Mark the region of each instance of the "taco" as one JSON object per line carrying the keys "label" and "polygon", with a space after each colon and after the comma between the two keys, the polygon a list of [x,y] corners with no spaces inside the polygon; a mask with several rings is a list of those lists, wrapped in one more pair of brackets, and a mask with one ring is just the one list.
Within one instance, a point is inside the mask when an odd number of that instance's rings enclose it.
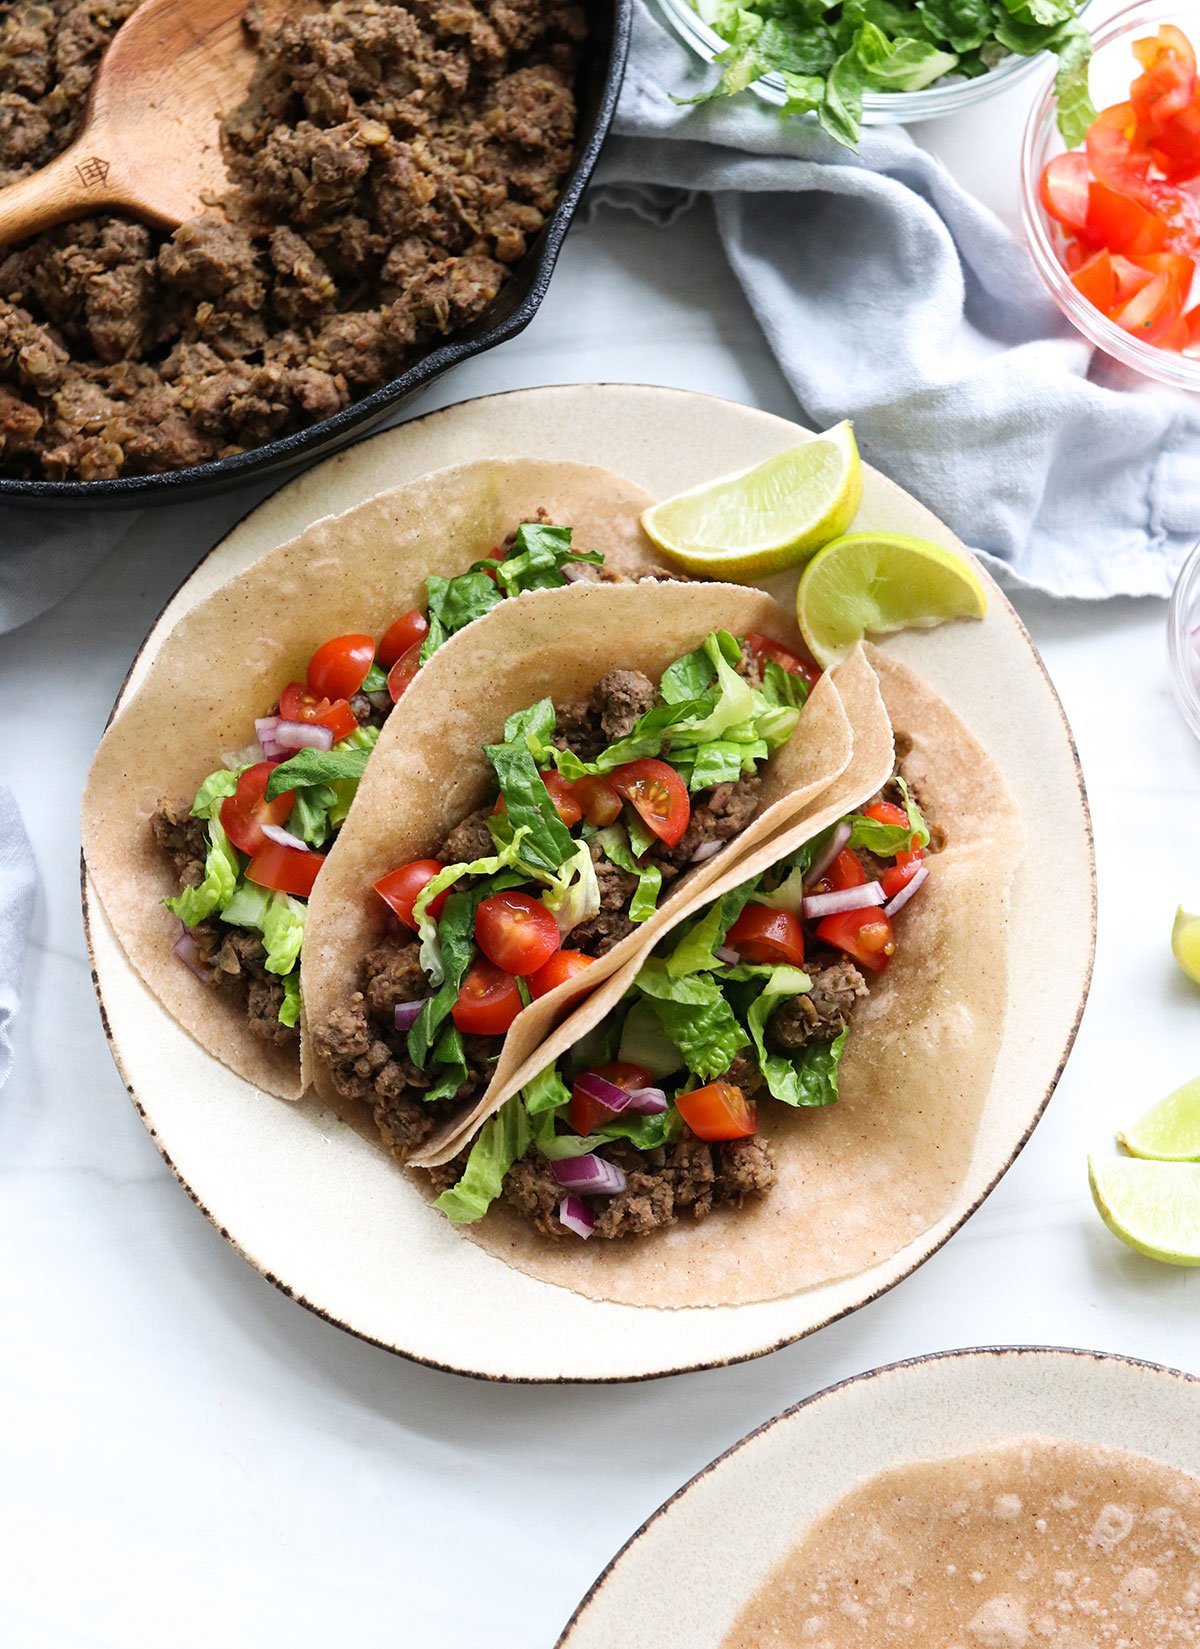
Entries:
{"label": "taco", "polygon": [[371,1106],[382,1140],[399,1160],[471,1123],[571,1007],[634,956],[731,862],[784,828],[831,783],[851,759],[849,724],[832,678],[811,692],[791,624],[764,593],[726,585],[641,585],[540,592],[499,610],[475,631],[452,639],[435,655],[384,731],[350,817],[313,893],[302,979],[307,1048],[318,1093],[344,1113]]}
{"label": "taco", "polygon": [[498,461],[447,469],[318,523],[216,589],[177,622],[108,726],[84,794],[82,829],[86,866],[121,945],[144,981],[182,1025],[215,1056],[255,1085],[285,1099],[301,1094],[299,967],[308,896],[344,821],[382,725],[424,664],[450,636],[522,594],[580,581],[663,577],[637,519],[648,498],[638,488],[604,471],[576,464]]}
{"label": "taco", "polygon": [[990,758],[944,702],[888,655],[869,648],[838,669],[836,682],[854,732],[853,761],[797,822],[707,886],[546,1040],[472,1121],[418,1157],[436,1207],[480,1244],[528,1273],[596,1298],[656,1306],[723,1305],[774,1298],[867,1268],[917,1237],[938,1219],[967,1167],[999,1043],[1005,1001],[1007,900],[1022,836],[1014,802]]}

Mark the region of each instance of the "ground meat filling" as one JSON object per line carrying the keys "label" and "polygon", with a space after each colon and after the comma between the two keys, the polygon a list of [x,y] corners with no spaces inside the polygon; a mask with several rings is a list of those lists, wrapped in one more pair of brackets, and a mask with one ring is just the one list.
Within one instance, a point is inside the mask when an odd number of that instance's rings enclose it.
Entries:
{"label": "ground meat filling", "polygon": [[829,951],[823,956],[809,956],[805,965],[813,986],[808,994],[785,998],[771,1017],[767,1027],[767,1042],[773,1051],[789,1055],[814,1042],[834,1040],[849,1024],[856,1002],[869,993],[863,974],[848,958]]}
{"label": "ground meat filling", "polygon": [[[167,235],[124,220],[99,217],[55,228],[0,254],[0,471],[11,476],[89,480],[170,470],[244,450],[328,416],[397,375],[414,356],[482,314],[542,229],[571,162],[577,125],[573,86],[584,29],[583,8],[567,0],[297,0],[284,19],[258,35],[259,65],[248,100],[222,122],[222,143],[233,186],[224,213],[214,209]],[[75,137],[99,57],[137,0],[15,0],[0,11],[0,185],[45,165]]]}
{"label": "ground meat filling", "polygon": [[[299,1048],[299,1026],[285,1026],[278,1018],[285,996],[282,978],[265,971],[266,952],[257,934],[211,917],[192,928],[197,965],[208,971],[209,985],[243,1008],[251,1033],[274,1046]],[[188,801],[163,801],[150,821],[156,844],[171,860],[181,888],[197,886],[203,881],[208,842],[206,821],[192,816]]]}

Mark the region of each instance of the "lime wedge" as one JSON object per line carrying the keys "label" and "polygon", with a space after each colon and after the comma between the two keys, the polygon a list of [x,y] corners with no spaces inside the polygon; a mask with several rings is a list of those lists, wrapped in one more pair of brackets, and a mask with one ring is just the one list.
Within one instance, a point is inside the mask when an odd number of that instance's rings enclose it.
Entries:
{"label": "lime wedge", "polygon": [[1152,1108],[1127,1132],[1118,1135],[1118,1143],[1134,1157],[1167,1162],[1200,1162],[1200,1076],[1184,1084]]}
{"label": "lime wedge", "polygon": [[982,618],[986,611],[986,595],[979,577],[965,560],[932,542],[895,534],[858,532],[834,540],[812,558],[801,577],[797,593],[797,617],[802,634],[817,661],[826,668],[839,662],[864,635],[931,627],[956,618]]}
{"label": "lime wedge", "polygon": [[691,489],[647,509],[640,518],[645,531],[666,556],[690,572],[705,577],[736,580],[753,578],[797,565],[829,540],[846,531],[858,509],[862,493],[861,465],[850,422],[844,421],[826,433],[788,449],[755,466]]}
{"label": "lime wedge", "polygon": [[1189,979],[1200,984],[1200,917],[1186,912],[1181,905],[1177,910],[1172,933],[1172,950],[1177,963]]}
{"label": "lime wedge", "polygon": [[1122,1241],[1140,1253],[1165,1263],[1184,1266],[1200,1266],[1200,1163],[1159,1162],[1119,1158],[1100,1164],[1089,1158],[1089,1179],[1094,1202],[1107,1227]]}

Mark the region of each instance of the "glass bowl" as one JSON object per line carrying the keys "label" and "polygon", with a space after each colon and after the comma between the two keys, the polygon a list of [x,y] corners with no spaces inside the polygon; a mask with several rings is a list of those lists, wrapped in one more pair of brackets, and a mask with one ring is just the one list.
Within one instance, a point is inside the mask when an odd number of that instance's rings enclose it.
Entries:
{"label": "glass bowl", "polygon": [[[946,79],[916,92],[864,92],[861,122],[864,126],[908,123],[944,117],[968,108],[1016,84],[1040,65],[1046,53],[1031,57],[1011,56],[987,73],[970,79]],[[711,64],[727,44],[703,19],[688,0],[657,0],[660,10],[674,30],[697,55]],[[780,108],[788,99],[781,74],[769,71],[749,87],[762,101]]]}
{"label": "glass bowl", "polygon": [[1194,734],[1200,738],[1200,545],[1196,545],[1180,572],[1170,603],[1168,619],[1168,642],[1173,688],[1180,707]]}
{"label": "glass bowl", "polygon": [[[1044,165],[1066,148],[1057,128],[1053,77],[1049,78],[1033,106],[1024,135],[1021,164],[1021,210],[1023,229],[1033,261],[1056,304],[1086,339],[1113,358],[1158,383],[1200,392],[1200,359],[1142,342],[1108,319],[1077,291],[1060,259],[1065,240],[1061,229],[1047,214],[1037,192]],[[1142,1],[1117,12],[1104,26],[1093,31],[1094,55],[1089,76],[1093,99],[1098,108],[1128,99],[1130,83],[1139,71],[1131,49],[1132,40],[1156,32],[1161,23],[1176,23],[1200,42],[1200,8]]]}

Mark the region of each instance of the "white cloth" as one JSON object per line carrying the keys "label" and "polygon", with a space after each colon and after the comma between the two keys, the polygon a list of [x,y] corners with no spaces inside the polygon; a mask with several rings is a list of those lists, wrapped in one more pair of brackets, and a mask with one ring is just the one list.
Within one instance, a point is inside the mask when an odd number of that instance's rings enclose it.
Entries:
{"label": "white cloth", "polygon": [[0,1090],[4,1086],[12,1067],[10,1028],[18,1008],[18,992],[23,957],[34,903],[35,873],[33,854],[14,800],[6,787],[0,783]]}
{"label": "white cloth", "polygon": [[716,78],[641,0],[635,0],[633,47],[615,124],[591,197],[665,221],[699,192],[711,194],[725,252],[810,423],[819,429],[851,416],[864,457],[924,501],[969,544],[1015,581],[1061,596],[1166,595],[1182,558],[1200,532],[1200,400],[1137,382],[1090,348],[1049,299],[1023,247],[899,127],[866,129],[854,155],[807,121],[783,122],[751,94],[684,108],[671,99],[692,97]]}

